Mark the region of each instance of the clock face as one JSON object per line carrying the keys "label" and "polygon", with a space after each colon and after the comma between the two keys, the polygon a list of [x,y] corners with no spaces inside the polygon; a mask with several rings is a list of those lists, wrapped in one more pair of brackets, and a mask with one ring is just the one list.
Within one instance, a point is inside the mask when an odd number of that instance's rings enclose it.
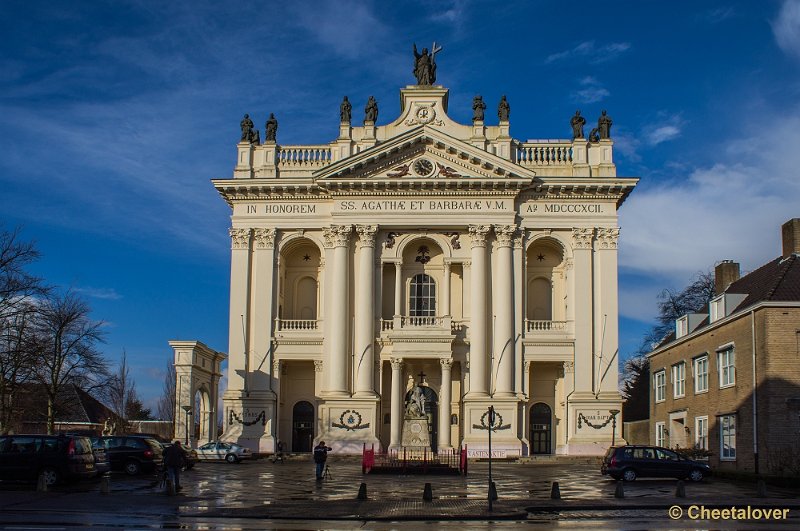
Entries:
{"label": "clock face", "polygon": [[429,159],[421,158],[414,162],[413,169],[416,174],[420,176],[427,176],[433,172],[434,168],[433,164]]}

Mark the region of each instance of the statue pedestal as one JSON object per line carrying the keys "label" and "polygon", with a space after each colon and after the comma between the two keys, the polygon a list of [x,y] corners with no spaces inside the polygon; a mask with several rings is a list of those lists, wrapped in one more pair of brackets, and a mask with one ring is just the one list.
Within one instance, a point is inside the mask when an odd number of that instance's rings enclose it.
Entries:
{"label": "statue pedestal", "polygon": [[404,420],[401,442],[401,446],[409,449],[416,450],[431,449],[431,443],[430,439],[428,418],[424,416],[416,417],[406,416]]}

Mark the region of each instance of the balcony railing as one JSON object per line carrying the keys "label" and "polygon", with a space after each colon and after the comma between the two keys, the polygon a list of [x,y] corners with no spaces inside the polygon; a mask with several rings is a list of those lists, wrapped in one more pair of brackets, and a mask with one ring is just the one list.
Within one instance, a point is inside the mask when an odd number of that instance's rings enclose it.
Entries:
{"label": "balcony railing", "polygon": [[321,320],[293,319],[283,319],[275,318],[275,331],[292,332],[315,332],[321,330]]}
{"label": "balcony railing", "polygon": [[451,331],[453,325],[451,316],[399,316],[392,319],[380,319],[380,329],[382,332],[401,329],[443,329]]}
{"label": "balcony railing", "polygon": [[532,320],[525,319],[525,328],[526,332],[566,332],[568,329],[568,321]]}

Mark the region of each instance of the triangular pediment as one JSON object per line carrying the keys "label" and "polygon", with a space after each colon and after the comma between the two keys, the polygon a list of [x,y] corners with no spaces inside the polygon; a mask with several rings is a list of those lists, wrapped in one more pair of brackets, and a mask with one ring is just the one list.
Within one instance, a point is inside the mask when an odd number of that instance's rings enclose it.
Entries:
{"label": "triangular pediment", "polygon": [[321,186],[349,183],[354,186],[365,180],[376,181],[399,181],[405,184],[438,187],[445,181],[448,188],[455,182],[499,186],[517,188],[531,183],[536,175],[533,171],[428,126],[420,126],[321,169],[313,175],[317,184]]}

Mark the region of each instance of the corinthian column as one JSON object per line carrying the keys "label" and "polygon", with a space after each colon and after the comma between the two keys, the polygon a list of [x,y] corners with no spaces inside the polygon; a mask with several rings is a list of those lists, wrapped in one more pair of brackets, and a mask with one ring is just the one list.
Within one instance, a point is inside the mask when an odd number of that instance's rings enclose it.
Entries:
{"label": "corinthian column", "polygon": [[496,363],[497,376],[494,396],[504,398],[516,396],[513,389],[514,363],[514,308],[513,285],[513,239],[517,230],[516,225],[496,225],[494,228],[497,240],[497,274],[493,274],[496,284],[497,291],[494,295],[496,321],[494,325],[494,356]]}
{"label": "corinthian column", "polygon": [[471,310],[469,365],[470,369],[469,376],[470,388],[466,398],[479,398],[488,396],[487,375],[488,356],[486,351],[487,341],[487,298],[486,287],[487,281],[486,236],[490,229],[489,225],[470,225],[469,230],[471,241]]}
{"label": "corinthian column", "polygon": [[390,362],[392,367],[391,382],[390,423],[390,448],[400,448],[401,442],[404,397],[403,396],[403,385],[402,372],[403,362],[402,358],[391,358]]}
{"label": "corinthian column", "polygon": [[271,347],[270,342],[273,320],[274,264],[276,228],[256,228],[253,237],[255,249],[253,255],[252,318],[252,355],[254,359],[249,363],[253,367],[261,367],[258,371],[254,372],[251,379],[251,391],[265,391],[271,389],[271,363],[265,359],[268,355]]}
{"label": "corinthian column", "polygon": [[[251,228],[231,228],[229,232],[231,237],[232,246],[231,257],[231,267],[229,331],[242,330],[242,318],[245,322],[245,328],[248,328],[251,269],[250,253],[251,237]],[[247,375],[250,369],[248,353],[249,349],[248,333],[233,333],[229,333],[229,376],[228,391],[248,391],[249,384]]]}
{"label": "corinthian column", "polygon": [[332,269],[332,300],[330,304],[331,312],[329,333],[330,331],[330,364],[325,365],[329,368],[327,396],[349,397],[348,384],[348,365],[347,346],[349,309],[348,300],[348,260],[349,239],[352,232],[352,225],[333,225],[322,230],[327,245],[334,247],[334,253]]}
{"label": "corinthian column", "polygon": [[593,313],[592,242],[594,234],[594,228],[573,228],[574,284],[574,305],[573,303],[575,334],[575,393],[591,393],[593,389],[593,377],[595,369],[593,363],[592,340],[593,328],[592,317]]}
{"label": "corinthian column", "polygon": [[375,285],[374,276],[374,258],[375,236],[377,229],[377,225],[357,225],[359,256],[359,274],[357,280],[357,303],[355,307],[355,357],[357,378],[355,397],[375,397],[374,382],[374,307],[375,303],[374,290]]}
{"label": "corinthian column", "polygon": [[603,380],[596,383],[596,392],[617,392],[618,369],[616,359],[612,354],[618,349],[618,281],[617,244],[619,236],[619,228],[600,228],[596,229],[597,262],[596,267],[599,279],[597,287],[598,293],[596,299],[599,310],[595,316],[595,323],[597,351],[603,354],[598,372]]}
{"label": "corinthian column", "polygon": [[451,379],[451,372],[452,360],[448,359],[440,359],[441,371],[441,385],[439,401],[439,416],[438,447],[439,451],[451,447],[451,428],[450,424],[451,408],[451,390],[452,386]]}

